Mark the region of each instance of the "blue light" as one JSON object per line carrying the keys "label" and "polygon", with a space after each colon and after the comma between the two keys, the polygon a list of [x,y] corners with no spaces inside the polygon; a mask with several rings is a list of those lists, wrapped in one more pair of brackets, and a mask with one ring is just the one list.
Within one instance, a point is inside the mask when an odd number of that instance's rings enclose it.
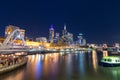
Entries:
{"label": "blue light", "polygon": [[53,26],[52,24],[50,30],[54,30]]}

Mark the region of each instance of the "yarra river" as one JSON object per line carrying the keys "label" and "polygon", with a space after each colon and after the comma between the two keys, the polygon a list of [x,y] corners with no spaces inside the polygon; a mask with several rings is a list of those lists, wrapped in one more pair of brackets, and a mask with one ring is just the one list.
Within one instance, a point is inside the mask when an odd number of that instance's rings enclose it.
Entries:
{"label": "yarra river", "polygon": [[98,65],[98,61],[102,58],[102,56],[112,55],[106,51],[102,52],[98,52],[94,51],[90,52],[78,51],[80,52],[70,53],[50,53],[44,54],[28,55],[28,63],[24,66],[11,72],[0,75],[0,80],[120,80],[120,67],[103,67]]}

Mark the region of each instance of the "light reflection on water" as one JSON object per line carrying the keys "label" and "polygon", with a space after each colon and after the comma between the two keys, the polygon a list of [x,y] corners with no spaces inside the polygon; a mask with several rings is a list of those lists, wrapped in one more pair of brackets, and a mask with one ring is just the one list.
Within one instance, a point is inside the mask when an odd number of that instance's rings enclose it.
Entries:
{"label": "light reflection on water", "polygon": [[102,57],[103,56],[107,56],[110,54],[106,51],[98,53],[96,51],[88,52],[80,51],[76,53],[54,53],[44,54],[28,55],[28,61],[27,65],[22,67],[19,69],[18,69],[6,74],[0,75],[0,80],[120,80],[120,67],[102,67],[98,65],[98,60],[99,62]]}
{"label": "light reflection on water", "polygon": [[92,64],[95,72],[97,72],[97,63],[98,65],[97,60],[97,55],[96,51],[93,50],[92,53]]}

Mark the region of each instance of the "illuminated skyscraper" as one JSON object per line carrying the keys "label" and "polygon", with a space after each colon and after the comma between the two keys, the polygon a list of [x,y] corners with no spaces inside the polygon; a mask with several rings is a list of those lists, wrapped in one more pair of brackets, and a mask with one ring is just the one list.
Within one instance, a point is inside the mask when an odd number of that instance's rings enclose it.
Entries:
{"label": "illuminated skyscraper", "polygon": [[62,32],[63,36],[62,34],[62,41],[67,44],[72,44],[73,42],[73,34],[69,33],[66,29],[66,25],[64,25],[64,28]]}
{"label": "illuminated skyscraper", "polygon": [[83,37],[83,35],[84,34],[80,33],[79,32],[78,39],[77,43],[81,46],[85,46],[86,45],[86,41]]}
{"label": "illuminated skyscraper", "polygon": [[49,42],[52,43],[54,42],[54,29],[52,24],[51,27],[49,30]]}
{"label": "illuminated skyscraper", "polygon": [[73,34],[68,32],[65,36],[66,42],[68,44],[72,44],[73,42]]}
{"label": "illuminated skyscraper", "polygon": [[60,41],[60,33],[56,33],[55,35],[54,42],[57,43]]}
{"label": "illuminated skyscraper", "polygon": [[62,32],[63,36],[65,36],[67,34],[66,25],[64,25],[64,30]]}

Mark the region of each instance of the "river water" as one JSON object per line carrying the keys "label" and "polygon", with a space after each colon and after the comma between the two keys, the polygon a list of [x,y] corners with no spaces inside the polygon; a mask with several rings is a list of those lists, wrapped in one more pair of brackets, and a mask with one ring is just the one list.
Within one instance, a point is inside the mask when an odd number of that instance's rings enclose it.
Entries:
{"label": "river water", "polygon": [[44,54],[28,55],[28,63],[24,66],[11,72],[0,75],[0,80],[120,80],[120,67],[103,67],[98,65],[98,61],[103,57],[101,56],[106,56],[111,55],[106,51],[102,52],[98,52],[94,51],[90,52],[78,51],[80,52],[70,53],[50,53]]}

